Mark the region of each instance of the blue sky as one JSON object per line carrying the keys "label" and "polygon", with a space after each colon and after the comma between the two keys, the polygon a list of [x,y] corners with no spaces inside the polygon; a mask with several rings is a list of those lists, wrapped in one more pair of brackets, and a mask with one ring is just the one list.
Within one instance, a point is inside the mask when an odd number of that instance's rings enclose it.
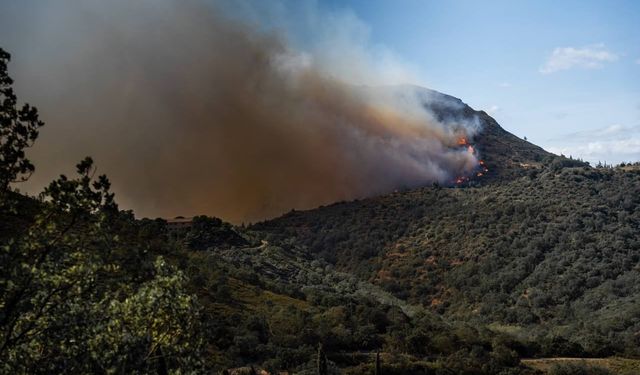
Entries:
{"label": "blue sky", "polygon": [[319,7],[331,12],[351,12],[367,26],[369,43],[386,47],[404,61],[417,69],[422,84],[460,98],[475,108],[489,112],[508,130],[549,150],[595,162],[599,160],[613,162],[640,160],[640,1],[484,1],[356,0],[350,1],[332,0],[319,3]]}

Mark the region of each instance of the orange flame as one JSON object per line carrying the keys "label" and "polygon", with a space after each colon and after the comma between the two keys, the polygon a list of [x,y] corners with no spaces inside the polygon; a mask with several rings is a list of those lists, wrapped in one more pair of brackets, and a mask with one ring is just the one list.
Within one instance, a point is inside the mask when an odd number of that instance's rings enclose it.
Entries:
{"label": "orange flame", "polygon": [[[470,172],[475,173],[475,177],[483,177],[489,171],[486,165],[484,160],[478,160],[478,164],[474,172]],[[466,148],[467,152],[471,154],[475,154],[475,149],[473,145],[468,142],[467,138],[463,137],[458,139],[458,145]],[[454,182],[457,186],[471,181],[471,177],[467,176],[460,176],[455,178]]]}

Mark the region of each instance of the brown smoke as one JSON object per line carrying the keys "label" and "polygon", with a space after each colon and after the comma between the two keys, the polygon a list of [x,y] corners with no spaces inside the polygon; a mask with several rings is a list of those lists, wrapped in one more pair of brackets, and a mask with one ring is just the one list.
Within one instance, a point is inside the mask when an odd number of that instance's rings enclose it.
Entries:
{"label": "brown smoke", "polygon": [[373,89],[344,82],[309,56],[289,46],[285,36],[259,30],[258,26],[228,18],[213,6],[184,0],[172,2],[107,2],[103,5],[74,2],[60,8],[37,11],[41,21],[56,24],[26,33],[43,45],[41,52],[16,56],[12,69],[24,61],[17,78],[20,97],[39,106],[47,125],[32,155],[38,170],[27,189],[39,187],[86,154],[94,157],[101,173],[109,174],[122,207],[133,208],[138,216],[165,216],[207,214],[238,222],[273,216],[294,209],[308,208],[338,200],[358,198],[438,181],[444,183],[476,166],[475,157],[457,146],[457,139],[473,132],[462,124],[454,129],[434,120],[413,95],[398,95],[395,90]]}

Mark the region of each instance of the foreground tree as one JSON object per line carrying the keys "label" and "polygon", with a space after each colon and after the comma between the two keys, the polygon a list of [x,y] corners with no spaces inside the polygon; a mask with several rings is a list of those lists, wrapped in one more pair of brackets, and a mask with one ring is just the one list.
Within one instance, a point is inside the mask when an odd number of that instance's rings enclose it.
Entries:
{"label": "foreground tree", "polygon": [[10,183],[26,180],[34,170],[34,166],[25,156],[25,149],[33,145],[38,135],[38,129],[45,124],[39,120],[37,109],[25,103],[20,109],[11,85],[13,81],[8,74],[7,66],[10,59],[10,54],[0,48],[0,165],[0,193],[6,192]]}
{"label": "foreground tree", "polygon": [[62,176],[50,184],[36,201],[13,192],[9,183],[27,179],[35,167],[25,156],[25,151],[37,138],[37,129],[41,126],[36,109],[25,105],[22,110],[16,110],[16,99],[10,87],[12,82],[6,71],[9,55],[0,48],[0,118],[2,122],[0,152],[0,216],[4,223],[0,238],[0,373],[189,373],[200,369],[199,309],[196,299],[185,291],[185,278],[162,258],[149,256],[146,244],[136,239],[137,225],[130,215],[119,211],[106,176],[93,177],[95,173],[92,160],[87,158],[77,165],[78,176],[72,179]]}

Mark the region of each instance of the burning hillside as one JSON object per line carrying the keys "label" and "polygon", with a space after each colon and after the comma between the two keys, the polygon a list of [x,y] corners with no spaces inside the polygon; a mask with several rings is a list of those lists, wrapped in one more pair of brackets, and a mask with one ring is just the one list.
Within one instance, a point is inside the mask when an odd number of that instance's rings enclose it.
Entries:
{"label": "burning hillside", "polygon": [[421,96],[425,107],[432,113],[438,121],[455,127],[456,123],[476,124],[476,130],[473,136],[459,133],[453,146],[470,155],[474,155],[474,163],[466,173],[460,173],[450,180],[450,185],[457,186],[463,185],[468,182],[480,178],[483,184],[494,182],[505,182],[524,175],[526,171],[522,164],[538,164],[543,161],[548,161],[558,157],[537,146],[515,136],[502,128],[493,118],[483,111],[476,111],[457,98],[431,90],[423,88]]}
{"label": "burning hillside", "polygon": [[479,178],[485,175],[489,171],[484,160],[478,159],[478,155],[475,147],[464,137],[460,137],[457,142],[458,146],[464,150],[468,153],[474,156],[478,161],[477,165],[466,175],[462,175],[455,178],[456,179],[452,182],[456,185],[462,185],[470,181],[475,178]]}

